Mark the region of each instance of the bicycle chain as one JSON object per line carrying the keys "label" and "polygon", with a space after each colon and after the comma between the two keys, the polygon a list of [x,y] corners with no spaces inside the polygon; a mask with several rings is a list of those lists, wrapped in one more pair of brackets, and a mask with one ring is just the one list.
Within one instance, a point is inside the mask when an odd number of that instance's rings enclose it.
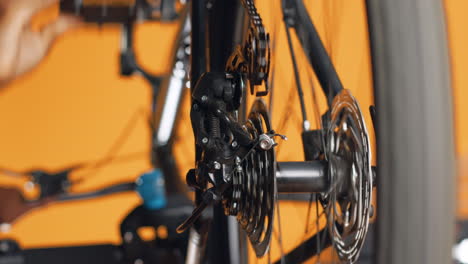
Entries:
{"label": "bicycle chain", "polygon": [[[269,34],[267,34],[261,18],[254,4],[253,0],[240,0],[249,17],[249,27],[247,37],[242,46],[239,45],[230,57],[227,64],[226,69],[229,72],[241,72],[247,75],[247,79],[249,80],[251,93],[254,94],[256,85],[261,85],[263,81],[267,80],[269,74],[270,62],[270,55]],[[268,94],[268,88],[266,87],[264,91],[257,91],[256,96],[264,96]]]}

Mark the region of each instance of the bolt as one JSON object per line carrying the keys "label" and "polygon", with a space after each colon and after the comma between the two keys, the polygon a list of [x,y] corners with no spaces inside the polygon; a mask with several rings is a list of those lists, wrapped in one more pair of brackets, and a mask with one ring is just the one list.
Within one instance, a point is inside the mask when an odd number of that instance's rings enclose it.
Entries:
{"label": "bolt", "polygon": [[263,134],[259,136],[259,144],[261,149],[265,150],[269,150],[273,147],[275,143],[274,140],[267,135],[265,134]]}
{"label": "bolt", "polygon": [[202,140],[203,145],[204,144],[207,144],[208,142],[208,138],[204,137]]}
{"label": "bolt", "polygon": [[303,124],[304,130],[306,130],[306,131],[310,129],[310,123],[307,119],[306,122],[305,120]]}
{"label": "bolt", "polygon": [[206,6],[208,8],[206,9],[211,9],[213,7],[213,3],[210,1],[209,1]]}
{"label": "bolt", "polygon": [[143,260],[139,259],[136,259],[134,263],[135,264],[144,264]]}
{"label": "bolt", "polygon": [[345,121],[342,126],[343,131],[345,131],[345,133],[348,129],[347,123]]}
{"label": "bolt", "polygon": [[140,178],[138,178],[136,182],[137,185],[142,185],[143,184],[143,180]]}
{"label": "bolt", "polygon": [[260,143],[260,147],[264,150],[270,149],[269,148],[269,146],[268,141],[264,140],[263,139]]}
{"label": "bolt", "polygon": [[228,174],[224,174],[223,179],[226,183],[230,182],[231,180],[231,174],[227,173]]}
{"label": "bolt", "polygon": [[214,168],[217,170],[221,169],[221,164],[219,162],[215,161],[214,164]]}
{"label": "bolt", "polygon": [[242,161],[240,157],[236,157],[235,161],[237,166],[235,167],[236,171],[240,173],[243,170],[241,164]]}
{"label": "bolt", "polygon": [[369,211],[369,217],[371,217],[371,219],[374,215],[374,207],[375,206],[371,205]]}
{"label": "bolt", "polygon": [[238,145],[237,141],[233,141],[231,146],[234,148],[236,148]]}
{"label": "bolt", "polygon": [[126,232],[124,235],[124,240],[126,243],[130,243],[133,239],[133,234],[130,232]]}
{"label": "bolt", "polygon": [[199,108],[197,104],[194,104],[193,106],[193,110],[198,111],[198,107]]}
{"label": "bolt", "polygon": [[206,102],[208,99],[209,98],[205,95],[204,94],[201,98],[202,102]]}

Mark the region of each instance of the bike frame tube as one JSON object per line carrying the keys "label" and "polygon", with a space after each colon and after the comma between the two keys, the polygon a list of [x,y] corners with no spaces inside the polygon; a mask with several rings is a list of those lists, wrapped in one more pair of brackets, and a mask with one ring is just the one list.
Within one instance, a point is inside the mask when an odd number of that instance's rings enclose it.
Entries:
{"label": "bike frame tube", "polygon": [[[206,13],[204,0],[192,0],[190,9],[191,9],[190,17],[192,29],[191,32],[191,39],[190,84],[191,94],[198,80],[204,72],[206,72],[207,67],[206,50],[205,48],[206,44],[205,33],[207,24],[205,20]],[[204,228],[205,224],[199,222],[204,221],[212,221],[210,220],[198,220],[190,230],[189,241],[186,264],[198,264],[202,262],[205,251],[207,232],[209,232]],[[201,192],[197,190],[195,192],[195,203],[199,204],[202,199]],[[201,151],[195,144],[195,161],[201,157]],[[199,251],[197,252],[190,252],[192,251]]]}
{"label": "bike frame tube", "polygon": [[180,119],[178,118],[181,107],[181,102],[183,97],[186,93],[186,84],[188,80],[189,60],[189,54],[185,53],[185,49],[189,44],[186,39],[190,37],[191,24],[188,15],[188,10],[182,14],[180,27],[172,54],[172,71],[162,82],[157,95],[154,100],[153,124],[154,128],[152,138],[152,161],[155,167],[161,168],[165,177],[166,185],[166,191],[169,193],[184,193],[185,186],[181,179],[175,158],[172,151],[174,138],[174,132]]}
{"label": "bike frame tube", "polygon": [[152,100],[151,104],[152,118],[151,128],[152,134],[152,142],[151,161],[153,166],[162,170],[166,182],[165,187],[167,193],[184,193],[185,187],[181,180],[175,159],[172,152],[174,133],[175,128],[179,122],[178,115],[181,105],[181,101],[185,93],[184,89],[186,85],[188,68],[189,54],[184,53],[185,47],[190,43],[185,43],[186,39],[189,35],[190,31],[190,21],[188,17],[188,7],[181,11],[180,21],[180,25],[171,55],[171,66],[172,71],[166,76],[154,76],[144,69],[140,67],[136,60],[133,48],[133,27],[135,23],[131,21],[123,25],[121,44],[121,73],[125,76],[129,76],[136,73],[141,75],[148,81],[151,86],[152,92]]}
{"label": "bike frame tube", "polygon": [[[225,72],[226,62],[237,44],[239,45],[244,32],[238,28],[244,24],[243,9],[239,0],[208,1],[200,0],[192,0],[192,35],[191,88],[194,88],[196,83],[202,74],[206,72]],[[230,263],[229,236],[228,218],[224,214],[224,210],[221,204],[213,206],[213,216],[209,230],[207,258],[210,263]],[[200,263],[203,254],[194,254],[194,257],[185,263]],[[200,203],[201,195],[199,191],[196,192],[196,203]],[[196,148],[196,160],[200,159],[200,150]],[[199,235],[203,236],[205,234],[195,233],[194,237]],[[198,245],[198,249],[203,249],[204,245]],[[205,228],[202,232],[208,232]]]}
{"label": "bike frame tube", "polygon": [[[207,19],[206,44],[208,72],[224,72],[226,67],[226,62],[234,50],[237,44],[241,44],[242,38],[244,33],[242,29],[244,18],[244,10],[239,0],[224,0],[222,1],[208,1],[206,6],[207,12]],[[213,207],[213,220],[208,239],[208,257],[210,262],[215,263],[231,263],[230,248],[228,217],[224,215],[224,210],[221,203]]]}

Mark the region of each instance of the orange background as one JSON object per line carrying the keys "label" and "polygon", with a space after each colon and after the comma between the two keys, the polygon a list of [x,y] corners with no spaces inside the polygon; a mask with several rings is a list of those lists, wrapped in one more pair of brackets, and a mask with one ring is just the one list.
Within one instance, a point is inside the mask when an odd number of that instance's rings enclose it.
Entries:
{"label": "orange background", "polygon": [[[118,56],[121,30],[117,26],[103,27],[87,26],[66,34],[58,40],[49,55],[37,69],[0,92],[0,166],[21,170],[40,167],[52,170],[83,161],[93,161],[104,157],[127,124],[137,113],[148,112],[150,103],[150,88],[141,77],[121,78],[118,73]],[[24,247],[35,247],[100,243],[119,243],[118,226],[121,219],[140,201],[137,195],[129,193],[90,201],[56,204],[31,212],[20,219],[14,224],[11,232],[0,236],[16,238]],[[307,1],[315,8],[309,8],[315,23],[332,57],[345,86],[358,98],[366,117],[368,129],[372,131],[367,108],[372,103],[371,84],[363,1],[322,1]],[[447,0],[448,27],[452,59],[457,148],[459,160],[460,190],[468,188],[468,137],[462,137],[468,134],[468,105],[462,101],[467,95],[468,76],[463,72],[468,68],[468,38],[466,32],[468,2],[461,0]],[[286,109],[287,104],[294,105],[290,119],[282,132],[288,136],[290,141],[284,142],[279,156],[280,160],[300,159],[300,139],[297,135],[299,115],[297,96],[290,97],[293,86],[289,55],[284,36],[284,26],[280,24],[275,28],[273,23],[278,17],[269,1],[263,1],[258,4],[268,30],[278,32],[277,51],[282,57],[273,58],[280,76],[274,84],[280,92],[275,98],[275,109]],[[169,51],[174,39],[177,23],[146,23],[137,27],[135,44],[140,64],[156,73],[168,73]],[[87,175],[87,180],[72,191],[90,190],[125,180],[135,179],[140,173],[150,168],[149,160],[143,155],[139,159],[126,163],[113,164],[96,171],[82,172],[73,176]],[[149,151],[149,133],[146,116],[140,113],[138,120],[128,139],[116,155]],[[191,130],[186,107],[179,133],[185,136],[179,138],[176,152],[181,162],[181,167],[186,169],[192,165]],[[284,225],[291,225],[291,220],[304,218],[304,208],[300,205],[283,204],[280,211],[289,218],[280,219]],[[468,192],[459,191],[459,216],[468,216]],[[24,182],[1,177],[1,181],[8,185],[23,186]],[[288,235],[285,239],[286,244],[293,246],[302,229],[295,235]],[[278,127],[283,117],[273,114],[273,125]],[[306,63],[301,53],[296,52],[300,64]],[[306,77],[306,67],[302,67],[301,74]],[[324,102],[321,97],[320,102],[323,110]],[[309,108],[309,117],[314,115]],[[309,82],[304,78],[304,84]],[[305,95],[310,99],[310,93]]]}
{"label": "orange background", "polygon": [[[0,145],[2,149],[0,156],[0,166],[21,170],[40,167],[52,170],[61,168],[78,162],[99,160],[104,157],[129,122],[137,113],[148,112],[150,103],[150,89],[141,77],[119,78],[118,57],[120,38],[120,27],[109,27],[103,28],[88,26],[68,33],[59,39],[49,55],[35,71],[7,87],[0,95]],[[52,245],[119,242],[118,231],[118,223],[139,201],[137,194],[123,194],[97,200],[62,204],[54,204],[26,215],[14,224],[11,236],[18,239],[24,247]],[[136,48],[138,52],[142,64],[156,73],[163,73],[167,71],[168,52],[162,52],[170,49],[177,25],[144,24],[138,27]],[[124,180],[134,179],[142,172],[150,168],[147,156],[142,156],[136,161],[119,164],[113,164],[100,170],[80,173],[87,176],[87,180],[73,191],[84,191],[106,186]],[[147,116],[140,114],[131,135],[115,155],[122,155],[144,151],[149,153],[149,130],[147,126]],[[11,184],[24,184],[21,182],[10,180]]]}

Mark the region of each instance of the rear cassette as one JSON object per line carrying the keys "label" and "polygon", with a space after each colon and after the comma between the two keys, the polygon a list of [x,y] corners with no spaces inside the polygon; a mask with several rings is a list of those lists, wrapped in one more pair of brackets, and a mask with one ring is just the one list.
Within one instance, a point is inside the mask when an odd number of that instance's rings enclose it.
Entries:
{"label": "rear cassette", "polygon": [[236,216],[241,226],[246,232],[257,256],[263,256],[268,250],[271,238],[273,227],[273,223],[274,209],[276,201],[276,163],[274,149],[273,147],[267,148],[263,147],[260,138],[266,135],[273,137],[273,133],[265,104],[260,98],[254,104],[243,128],[258,142],[244,157],[237,160],[237,166],[232,178],[232,191],[223,199],[225,208],[227,214]]}

